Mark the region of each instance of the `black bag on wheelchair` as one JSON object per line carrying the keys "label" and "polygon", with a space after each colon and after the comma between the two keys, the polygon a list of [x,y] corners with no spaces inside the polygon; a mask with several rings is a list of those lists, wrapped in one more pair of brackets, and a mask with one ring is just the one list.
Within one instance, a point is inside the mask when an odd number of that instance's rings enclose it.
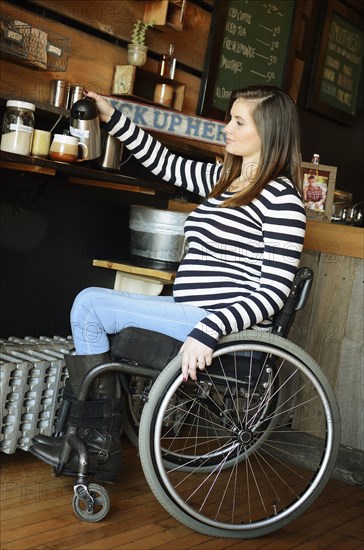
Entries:
{"label": "black bag on wheelchair", "polygon": [[118,361],[129,361],[151,368],[158,370],[162,370],[173,358],[177,356],[182,345],[181,341],[157,332],[149,330],[133,327],[128,327],[119,333],[111,338],[111,355],[113,360]]}

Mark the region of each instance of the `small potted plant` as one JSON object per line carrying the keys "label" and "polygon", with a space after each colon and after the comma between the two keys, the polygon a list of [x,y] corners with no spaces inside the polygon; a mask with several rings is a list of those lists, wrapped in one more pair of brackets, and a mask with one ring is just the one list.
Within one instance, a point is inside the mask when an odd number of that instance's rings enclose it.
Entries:
{"label": "small potted plant", "polygon": [[142,66],[145,64],[147,57],[147,53],[148,49],[145,44],[146,36],[148,29],[154,26],[154,22],[145,23],[139,19],[133,26],[133,30],[131,36],[131,43],[128,44],[128,61],[129,65]]}

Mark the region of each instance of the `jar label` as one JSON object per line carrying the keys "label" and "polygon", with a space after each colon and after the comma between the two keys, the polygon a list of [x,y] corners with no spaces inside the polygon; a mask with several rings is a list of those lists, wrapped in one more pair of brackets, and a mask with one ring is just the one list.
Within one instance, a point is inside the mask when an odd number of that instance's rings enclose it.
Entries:
{"label": "jar label", "polygon": [[10,131],[19,131],[31,133],[33,132],[33,128],[29,126],[23,125],[21,124],[11,123],[9,127]]}
{"label": "jar label", "polygon": [[80,129],[70,126],[70,134],[75,137],[82,138],[89,138],[90,132],[89,130],[84,130]]}
{"label": "jar label", "polygon": [[50,43],[48,43],[47,46],[47,52],[56,56],[61,57],[63,53],[62,48],[60,48]]}

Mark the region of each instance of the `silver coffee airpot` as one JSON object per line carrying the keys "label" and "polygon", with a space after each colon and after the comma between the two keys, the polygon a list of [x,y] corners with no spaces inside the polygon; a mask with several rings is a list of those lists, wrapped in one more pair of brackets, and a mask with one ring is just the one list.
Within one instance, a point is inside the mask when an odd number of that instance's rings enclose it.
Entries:
{"label": "silver coffee airpot", "polygon": [[85,98],[77,101],[71,106],[70,124],[70,128],[69,130],[71,135],[78,138],[80,142],[86,144],[88,151],[87,160],[93,160],[99,158],[101,154],[101,143],[100,126],[97,107],[94,100],[90,98]]}

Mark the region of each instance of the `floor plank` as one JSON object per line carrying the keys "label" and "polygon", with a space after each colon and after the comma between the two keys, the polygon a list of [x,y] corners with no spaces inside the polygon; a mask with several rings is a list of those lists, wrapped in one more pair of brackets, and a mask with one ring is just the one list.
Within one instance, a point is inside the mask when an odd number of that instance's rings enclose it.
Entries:
{"label": "floor plank", "polygon": [[125,438],[123,442],[124,456],[124,465],[119,483],[107,487],[111,501],[111,509],[107,517],[101,522],[91,523],[80,521],[72,511],[73,479],[65,477],[54,478],[51,468],[34,458],[31,454],[18,451],[13,455],[1,455],[1,536],[0,541],[2,550],[28,550],[101,549],[148,550],[154,548],[161,550],[203,549],[210,550],[222,550],[244,548],[248,550],[260,549],[269,550],[317,550],[321,549],[344,550],[363,548],[364,536],[363,520],[364,504],[364,493],[362,488],[333,480],[329,482],[317,500],[306,512],[279,531],[258,539],[243,541],[235,539],[212,538],[190,530],[169,515],[156,500],[145,481],[137,453],[131,444]]}

